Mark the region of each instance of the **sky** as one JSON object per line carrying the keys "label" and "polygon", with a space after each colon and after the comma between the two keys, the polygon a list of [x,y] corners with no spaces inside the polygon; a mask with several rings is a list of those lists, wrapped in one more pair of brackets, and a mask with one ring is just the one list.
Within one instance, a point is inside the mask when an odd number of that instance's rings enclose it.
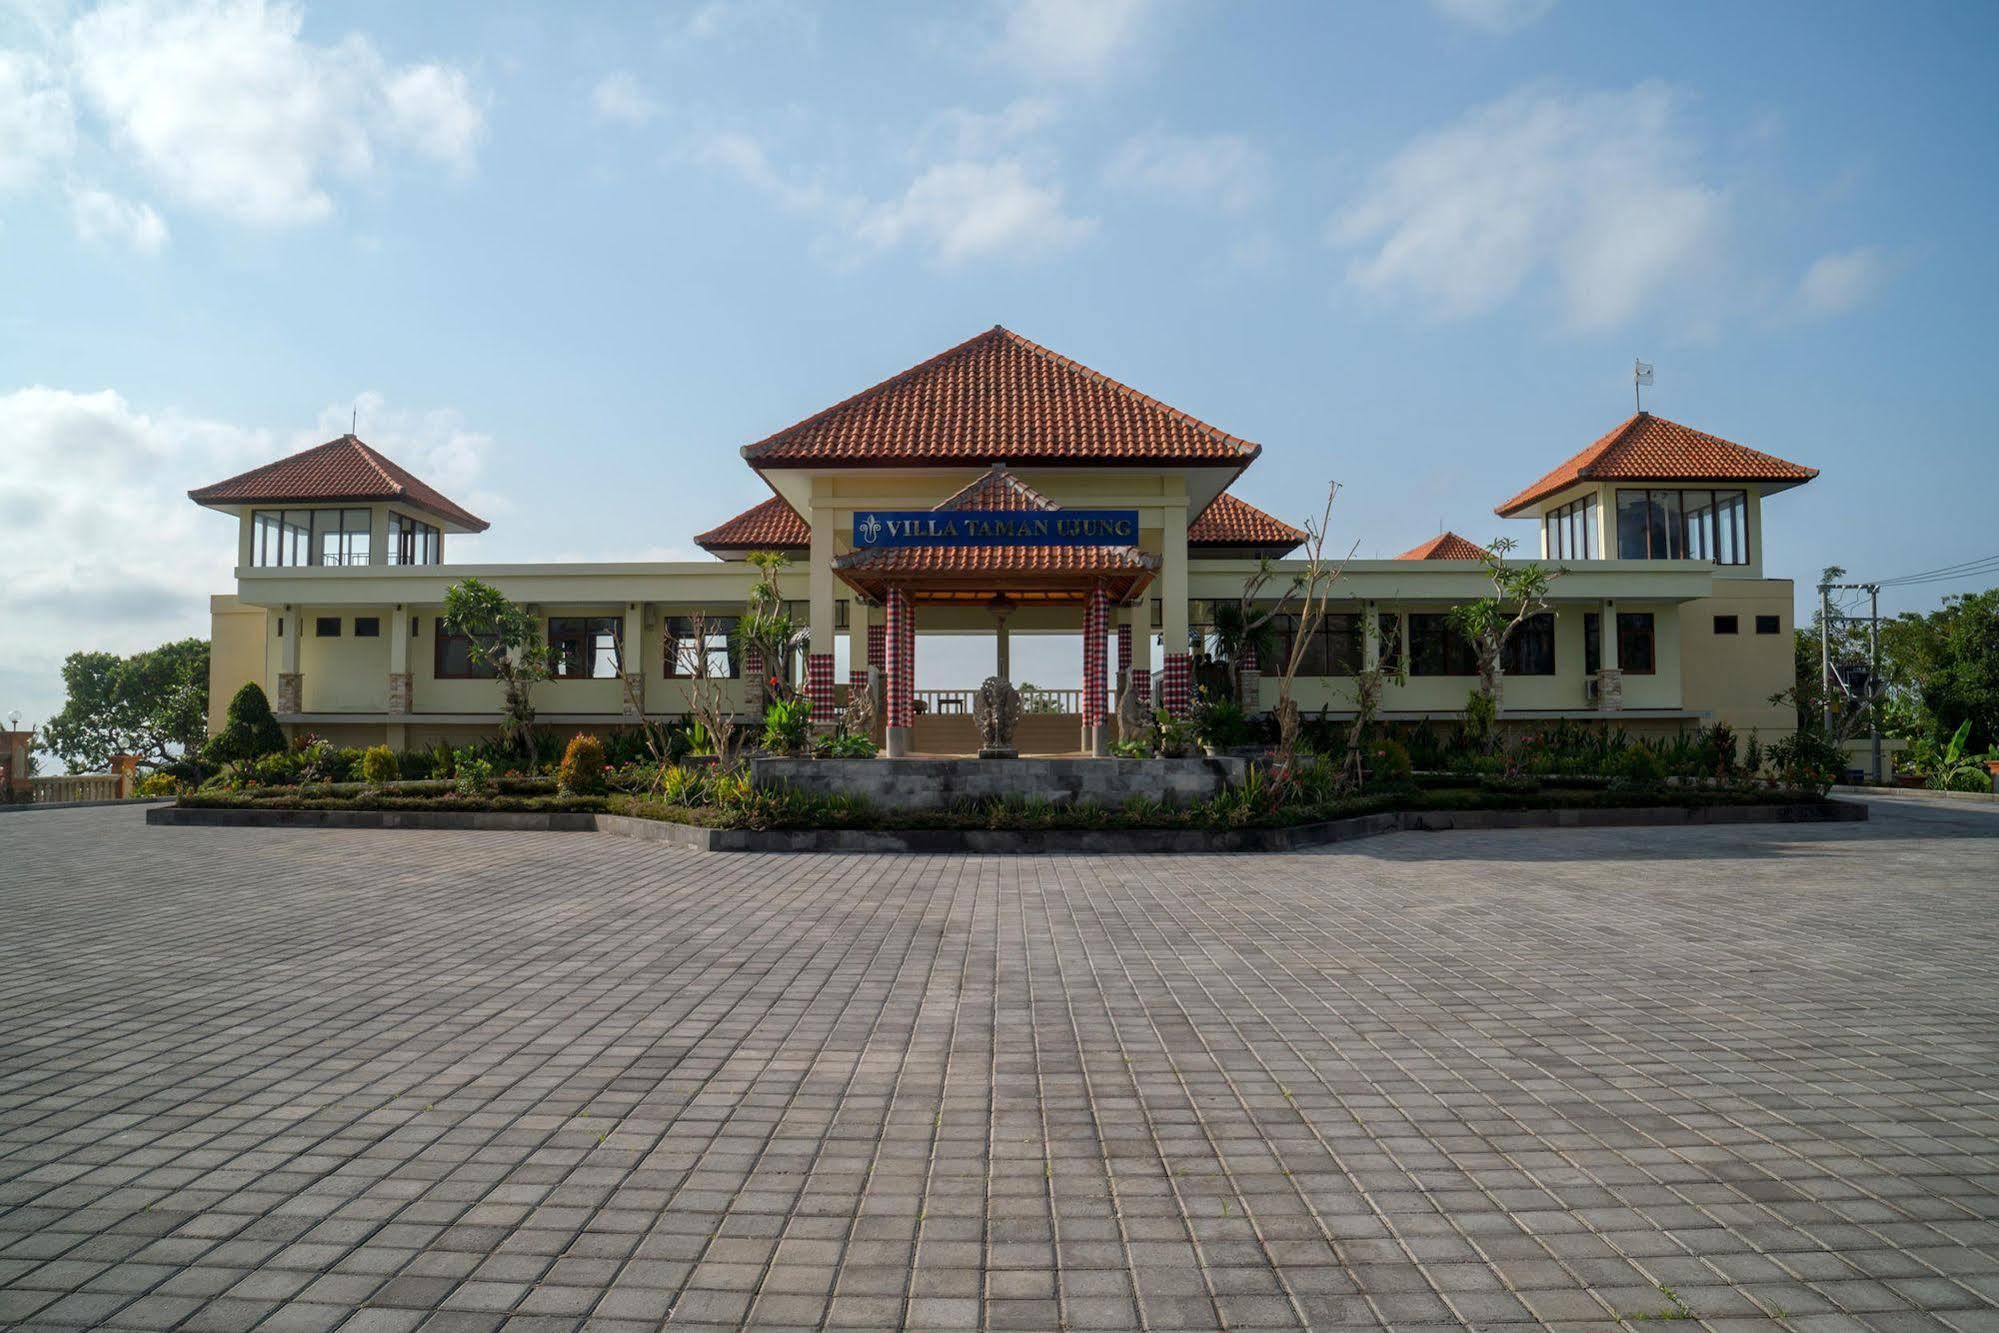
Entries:
{"label": "sky", "polygon": [[[710,0],[625,6],[0,0],[0,710],[39,719],[61,706],[60,660],[74,649],[136,650],[207,628],[206,596],[231,590],[234,520],[192,506],[184,491],[341,433],[355,419],[363,437],[493,523],[447,548],[452,560],[694,559],[691,536],[769,494],[735,450],[998,322],[1264,447],[1238,493],[1296,524],[1338,480],[1334,543],[1388,557],[1448,527],[1476,540],[1535,534],[1491,507],[1629,415],[1634,357],[1658,367],[1648,409],[1823,471],[1766,507],[1765,571],[1809,587],[1830,563],[1857,579],[1897,576],[1990,555],[1999,470],[1982,339],[1999,295],[1990,222],[1999,215],[1999,5],[1469,0],[1215,4],[1186,0],[959,0],[955,4]],[[1884,611],[1930,608],[1947,583],[1883,595]]]}

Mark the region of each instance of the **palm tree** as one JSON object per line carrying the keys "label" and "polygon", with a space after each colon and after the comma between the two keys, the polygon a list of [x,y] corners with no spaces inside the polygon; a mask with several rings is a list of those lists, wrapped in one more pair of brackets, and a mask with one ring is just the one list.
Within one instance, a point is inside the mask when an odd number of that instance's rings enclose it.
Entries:
{"label": "palm tree", "polygon": [[1211,609],[1211,629],[1215,643],[1215,657],[1228,665],[1232,692],[1240,703],[1242,699],[1242,665],[1252,655],[1262,668],[1275,664],[1279,655],[1279,639],[1272,616],[1249,613],[1237,602],[1217,601]]}

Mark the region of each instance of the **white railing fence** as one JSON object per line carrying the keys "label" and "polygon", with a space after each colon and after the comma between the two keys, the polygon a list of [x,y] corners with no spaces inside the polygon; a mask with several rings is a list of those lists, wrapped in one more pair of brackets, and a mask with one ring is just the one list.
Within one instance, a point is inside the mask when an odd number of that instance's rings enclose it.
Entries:
{"label": "white railing fence", "polygon": [[[1032,714],[1081,714],[1082,689],[1051,689],[1022,687],[1023,711]],[[947,689],[943,690],[917,690],[913,692],[920,712],[944,715],[962,714],[969,716],[974,710],[975,689]]]}

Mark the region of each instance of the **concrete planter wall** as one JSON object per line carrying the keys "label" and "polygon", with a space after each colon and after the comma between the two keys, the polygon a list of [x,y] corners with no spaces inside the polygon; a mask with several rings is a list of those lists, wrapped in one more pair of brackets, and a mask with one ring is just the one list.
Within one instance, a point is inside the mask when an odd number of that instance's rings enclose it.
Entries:
{"label": "concrete planter wall", "polygon": [[859,798],[881,810],[918,811],[947,809],[960,801],[1005,798],[1046,801],[1059,805],[1091,800],[1113,810],[1136,796],[1179,805],[1208,800],[1244,778],[1248,765],[1240,758],[1170,759],[1025,758],[1010,760],[948,759],[756,759],[753,764],[757,784],[779,783],[815,796],[843,795]]}

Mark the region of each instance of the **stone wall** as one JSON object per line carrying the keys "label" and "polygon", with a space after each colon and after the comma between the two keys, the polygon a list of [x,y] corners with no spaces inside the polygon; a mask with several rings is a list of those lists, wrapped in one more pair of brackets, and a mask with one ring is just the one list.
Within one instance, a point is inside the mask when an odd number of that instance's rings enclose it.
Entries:
{"label": "stone wall", "polygon": [[893,759],[810,760],[755,759],[755,779],[760,783],[779,783],[813,795],[850,795],[884,810],[931,810],[947,808],[960,801],[1000,798],[1042,799],[1058,805],[1089,800],[1113,809],[1138,796],[1182,805],[1211,798],[1244,777],[1248,765],[1240,758],[1136,759]]}

